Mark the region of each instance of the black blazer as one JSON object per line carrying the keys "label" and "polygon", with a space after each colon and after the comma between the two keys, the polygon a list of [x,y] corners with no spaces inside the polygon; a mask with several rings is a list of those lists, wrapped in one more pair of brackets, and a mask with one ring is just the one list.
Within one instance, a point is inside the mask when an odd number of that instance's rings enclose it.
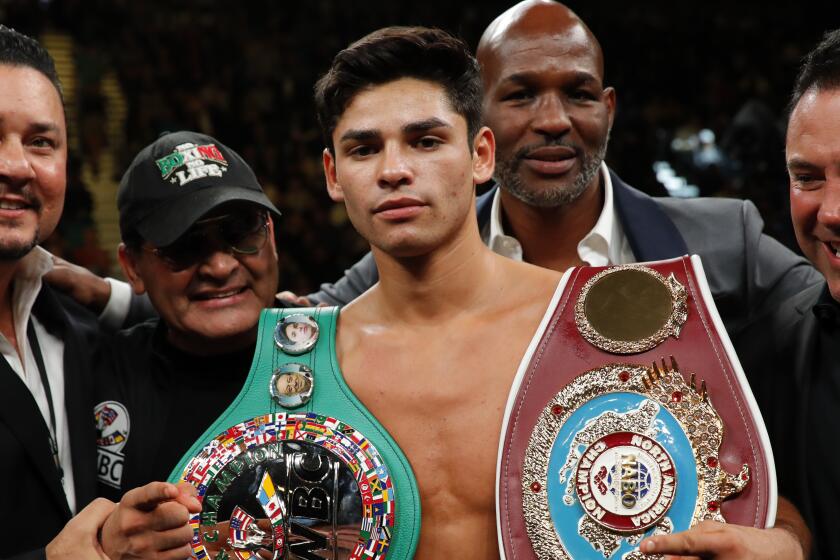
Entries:
{"label": "black blazer", "polygon": [[[43,549],[70,519],[71,515],[48,444],[48,428],[31,393],[20,378],[4,360],[0,360],[0,526],[4,532],[2,556],[17,559],[44,558]],[[66,297],[44,286],[36,300],[33,313],[47,330],[64,340],[64,365],[65,399],[70,437],[77,509],[81,509],[95,497],[96,467],[95,428],[93,418],[93,395],[89,354],[97,333],[96,317]]]}
{"label": "black blazer", "polygon": [[[780,494],[791,500],[797,507],[814,533],[811,560],[836,558],[836,551],[829,550],[834,539],[834,534],[819,531],[819,526],[831,525],[833,520],[816,519],[815,503],[824,497],[815,495],[808,474],[814,469],[837,469],[830,465],[814,465],[809,448],[815,441],[809,434],[808,421],[813,417],[814,411],[809,411],[813,379],[822,373],[818,361],[817,344],[820,334],[819,320],[812,311],[826,286],[824,282],[807,288],[779,305],[777,309],[753,322],[733,341],[743,364],[769,433],[774,455]],[[824,417],[827,423],[836,422],[837,411],[815,411]],[[830,494],[832,488],[823,488],[821,492]],[[823,445],[835,445],[824,441]]]}

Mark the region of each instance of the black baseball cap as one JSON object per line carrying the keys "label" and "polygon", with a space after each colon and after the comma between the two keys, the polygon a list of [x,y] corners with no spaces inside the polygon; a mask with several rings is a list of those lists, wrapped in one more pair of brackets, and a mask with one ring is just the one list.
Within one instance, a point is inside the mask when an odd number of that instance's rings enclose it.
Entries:
{"label": "black baseball cap", "polygon": [[281,214],[265,195],[252,170],[238,154],[214,138],[200,133],[180,131],[163,135],[137,155],[120,181],[117,199],[121,234],[124,240],[127,233],[136,232],[145,240],[159,247],[167,246],[177,240],[200,218],[221,204],[236,201],[253,202],[278,216]]}

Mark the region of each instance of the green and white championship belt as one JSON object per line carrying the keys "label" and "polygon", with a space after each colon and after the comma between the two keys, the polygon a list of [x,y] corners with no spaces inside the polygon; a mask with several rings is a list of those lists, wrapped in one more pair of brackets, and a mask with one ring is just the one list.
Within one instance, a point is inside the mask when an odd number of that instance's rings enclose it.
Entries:
{"label": "green and white championship belt", "polygon": [[407,459],[391,437],[346,385],[337,362],[334,344],[339,308],[267,309],[261,315],[255,356],[244,388],[228,408],[199,438],[168,477],[171,482],[187,481],[196,487],[203,511],[191,517],[193,556],[198,559],[230,560],[291,559],[412,559],[420,531],[420,502],[416,482]]}

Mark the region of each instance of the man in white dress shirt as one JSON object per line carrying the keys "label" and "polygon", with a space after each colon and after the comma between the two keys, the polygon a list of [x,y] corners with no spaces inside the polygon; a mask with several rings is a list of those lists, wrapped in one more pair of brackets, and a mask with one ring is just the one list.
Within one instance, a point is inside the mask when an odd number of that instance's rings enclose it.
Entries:
{"label": "man in white dress shirt", "polygon": [[87,355],[96,333],[96,319],[77,305],[42,284],[42,276],[54,266],[52,256],[36,245],[52,233],[62,212],[66,181],[67,135],[61,88],[52,59],[38,42],[0,24],[0,355],[0,526],[4,531],[2,555],[17,558],[77,559],[139,557],[182,558],[188,555],[192,531],[186,523],[190,511],[200,507],[193,497],[180,493],[175,486],[157,482],[129,492],[118,505],[103,499],[92,501],[95,489],[95,437]]}

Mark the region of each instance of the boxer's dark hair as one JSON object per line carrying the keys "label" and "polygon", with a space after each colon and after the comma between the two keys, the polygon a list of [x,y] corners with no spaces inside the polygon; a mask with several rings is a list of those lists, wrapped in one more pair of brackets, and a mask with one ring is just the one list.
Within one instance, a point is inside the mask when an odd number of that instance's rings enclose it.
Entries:
{"label": "boxer's dark hair", "polygon": [[820,43],[804,57],[796,79],[793,91],[788,107],[788,115],[792,112],[804,94],[812,89],[823,90],[840,89],[840,28],[825,33]]}
{"label": "boxer's dark hair", "polygon": [[55,87],[63,104],[64,102],[63,89],[58,76],[53,59],[45,48],[36,40],[15,30],[0,24],[0,64],[19,67],[29,67],[43,74]]}
{"label": "boxer's dark hair", "polygon": [[361,91],[369,87],[383,84],[403,78],[413,78],[433,82],[442,86],[453,109],[466,119],[470,139],[474,138],[481,124],[482,90],[478,64],[463,41],[442,30],[422,27],[389,27],[375,31],[350,45],[336,55],[329,70],[320,78],[315,87],[315,101],[319,123],[327,148],[334,154],[332,135],[339,119],[354,97]]}

